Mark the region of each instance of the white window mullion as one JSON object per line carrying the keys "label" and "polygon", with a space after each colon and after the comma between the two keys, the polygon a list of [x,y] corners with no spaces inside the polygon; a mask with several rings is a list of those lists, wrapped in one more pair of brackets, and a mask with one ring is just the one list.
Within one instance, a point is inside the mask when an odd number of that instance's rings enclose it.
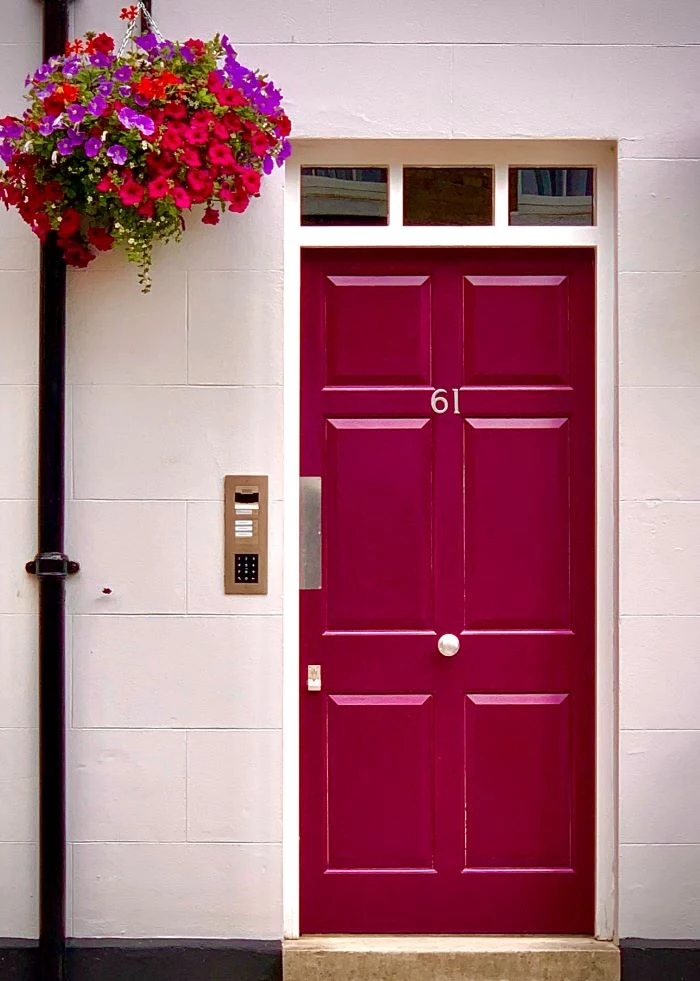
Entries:
{"label": "white window mullion", "polygon": [[403,226],[403,164],[391,164],[389,168],[389,226],[395,228],[399,228]]}
{"label": "white window mullion", "polygon": [[500,164],[494,167],[494,225],[498,228],[507,228],[509,224],[509,168],[507,164]]}

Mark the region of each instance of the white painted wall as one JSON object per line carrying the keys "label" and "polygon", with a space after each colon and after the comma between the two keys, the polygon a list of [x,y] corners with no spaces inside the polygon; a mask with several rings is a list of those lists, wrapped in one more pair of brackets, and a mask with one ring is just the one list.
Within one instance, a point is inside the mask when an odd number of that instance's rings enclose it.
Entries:
{"label": "white painted wall", "polygon": [[[275,176],[248,214],[215,228],[193,227],[182,244],[157,258],[152,296],[139,295],[133,272],[112,255],[71,276],[69,302],[69,550],[84,570],[69,586],[71,621],[71,933],[80,936],[279,936],[281,931],[281,666],[282,176]],[[153,0],[163,32],[180,37],[228,31],[245,59],[268,70],[284,89],[298,137],[610,138],[619,140],[620,544],[620,934],[671,937],[700,936],[700,796],[696,780],[700,742],[700,676],[696,669],[700,616],[700,336],[697,311],[700,298],[700,26],[696,0],[498,0],[290,0],[233,6],[226,0]],[[35,588],[22,569],[35,550],[35,450],[37,249],[19,220],[0,212],[0,748],[0,936],[36,935],[36,779]],[[241,471],[271,473],[271,593],[264,599],[224,597],[220,585],[222,476]],[[40,7],[31,0],[15,0],[0,26],[0,101],[2,112],[19,110],[23,77],[39,60]],[[74,0],[75,33],[118,26],[119,0]]]}

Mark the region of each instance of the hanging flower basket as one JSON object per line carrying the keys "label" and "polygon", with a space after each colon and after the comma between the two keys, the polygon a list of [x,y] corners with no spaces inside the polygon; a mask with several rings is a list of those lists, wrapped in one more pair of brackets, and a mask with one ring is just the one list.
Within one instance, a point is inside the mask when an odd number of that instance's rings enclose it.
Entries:
{"label": "hanging flower basket", "polygon": [[138,267],[142,290],[150,289],[151,254],[155,241],[179,240],[185,225],[184,215],[195,205],[204,205],[202,222],[216,225],[222,211],[243,212],[260,191],[261,178],[289,156],[290,121],[281,107],[281,93],[265,76],[242,65],[226,36],[180,43],[164,40],[149,16],[152,32],[135,37],[136,18],[142,3],[121,10],[128,27],[122,48],[115,54],[115,40],[107,34],[90,34],[69,44],[65,56],[52,58],[26,80],[28,105],[22,117],[0,118],[0,157],[7,167],[0,172],[0,201],[16,209],[42,241],[54,230],[68,264],[84,268],[100,252],[119,244]]}

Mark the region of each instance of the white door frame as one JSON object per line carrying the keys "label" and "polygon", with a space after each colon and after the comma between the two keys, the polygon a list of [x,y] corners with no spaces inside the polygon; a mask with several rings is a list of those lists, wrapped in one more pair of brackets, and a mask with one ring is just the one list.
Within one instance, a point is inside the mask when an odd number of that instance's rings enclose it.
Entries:
{"label": "white door frame", "polygon": [[[300,249],[307,247],[594,247],[596,251],[596,569],[597,624],[596,737],[596,891],[595,936],[603,941],[617,938],[617,645],[618,585],[617,544],[618,532],[617,383],[616,146],[606,141],[416,141],[306,140],[296,142],[294,157],[287,163],[284,214],[284,480],[283,665],[283,918],[285,939],[299,937],[299,642],[300,304]],[[404,165],[493,166],[496,217],[492,226],[403,227],[401,170]],[[300,166],[385,166],[389,168],[389,224],[381,227],[300,226]],[[592,226],[508,226],[508,166],[595,166],[596,224]]]}

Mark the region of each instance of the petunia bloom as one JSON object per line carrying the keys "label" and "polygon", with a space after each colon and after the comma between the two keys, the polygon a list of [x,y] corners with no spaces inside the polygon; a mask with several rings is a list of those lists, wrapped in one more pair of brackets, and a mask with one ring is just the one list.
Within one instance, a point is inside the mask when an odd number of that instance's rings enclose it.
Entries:
{"label": "petunia bloom", "polygon": [[126,147],[121,144],[115,144],[107,149],[107,156],[117,165],[122,166],[126,163],[128,156],[128,151]]}
{"label": "petunia bloom", "polygon": [[85,155],[89,158],[95,158],[99,153],[102,146],[102,142],[100,138],[96,137],[91,137],[85,142],[84,149]]}

